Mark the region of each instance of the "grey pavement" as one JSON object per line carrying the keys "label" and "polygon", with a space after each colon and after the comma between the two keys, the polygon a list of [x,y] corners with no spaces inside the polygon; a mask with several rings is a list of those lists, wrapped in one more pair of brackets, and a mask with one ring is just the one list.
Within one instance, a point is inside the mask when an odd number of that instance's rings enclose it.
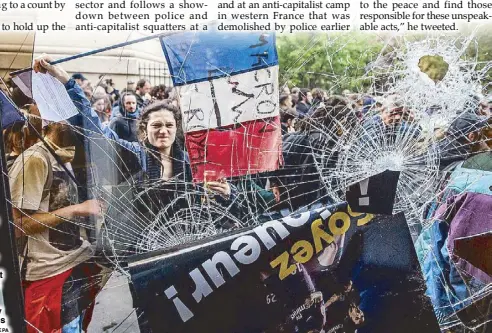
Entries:
{"label": "grey pavement", "polygon": [[132,306],[132,299],[128,284],[128,279],[120,273],[114,273],[96,299],[96,303],[92,319],[87,332],[92,333],[140,333],[137,322],[137,317]]}

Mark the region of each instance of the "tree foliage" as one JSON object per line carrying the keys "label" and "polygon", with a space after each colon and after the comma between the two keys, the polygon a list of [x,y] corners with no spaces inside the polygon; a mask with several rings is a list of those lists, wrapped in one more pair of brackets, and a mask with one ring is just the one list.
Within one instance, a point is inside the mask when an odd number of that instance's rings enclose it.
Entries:
{"label": "tree foliage", "polygon": [[367,65],[377,58],[383,46],[383,42],[375,35],[366,34],[353,32],[349,34],[299,34],[280,36],[277,41],[280,66],[280,84],[286,83],[290,86],[306,87],[311,88],[319,87],[334,93],[340,93],[346,89],[353,91],[366,91],[370,84],[370,80],[361,78],[367,73]]}
{"label": "tree foliage", "polygon": [[[346,89],[355,92],[365,92],[369,87],[371,74],[369,65],[386,52],[391,51],[391,47],[383,49],[386,41],[374,34],[355,32],[345,34],[304,33],[285,35],[280,35],[277,39],[278,51],[280,66],[280,84],[287,83],[290,87],[294,86],[312,88],[318,87],[334,93],[340,93]],[[479,62],[475,70],[480,70],[487,66],[492,60],[492,26],[485,26],[479,30],[463,58]],[[486,93],[492,91],[492,68],[486,74],[482,84]],[[425,34],[415,34],[407,37],[413,40],[419,40],[427,38]],[[474,29],[471,27],[461,32],[463,36],[471,34]],[[452,39],[456,39],[457,34],[447,36]],[[440,72],[436,79],[442,76]],[[444,68],[438,70],[445,72]]]}
{"label": "tree foliage", "polygon": [[490,93],[492,90],[492,86],[489,84],[492,80],[492,70],[486,68],[490,67],[488,65],[492,60],[492,26],[490,25],[484,27],[477,32],[475,40],[469,46],[465,56],[469,58],[477,61],[478,65],[476,70],[484,70],[485,72],[484,79],[482,85],[484,88],[484,93]]}

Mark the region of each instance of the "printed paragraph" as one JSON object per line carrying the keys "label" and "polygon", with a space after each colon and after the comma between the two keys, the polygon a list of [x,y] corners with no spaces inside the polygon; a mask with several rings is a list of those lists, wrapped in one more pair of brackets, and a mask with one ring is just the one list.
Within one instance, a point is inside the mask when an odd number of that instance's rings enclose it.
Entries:
{"label": "printed paragraph", "polygon": [[58,0],[46,1],[24,1],[2,1],[0,9],[5,14],[0,20],[1,31],[37,31],[41,32],[66,30],[70,27],[77,31],[110,33],[114,31],[139,31],[150,34],[164,32],[209,30],[212,24],[218,31],[274,31],[287,33],[321,31],[332,32],[345,32],[353,30],[387,32],[450,32],[458,30],[468,23],[486,23],[492,14],[492,3],[478,0],[438,0],[409,2],[389,0],[299,0],[291,1],[269,0],[264,1],[248,0],[205,1],[201,0],[121,0],[117,1],[101,0],[79,0],[72,2]]}

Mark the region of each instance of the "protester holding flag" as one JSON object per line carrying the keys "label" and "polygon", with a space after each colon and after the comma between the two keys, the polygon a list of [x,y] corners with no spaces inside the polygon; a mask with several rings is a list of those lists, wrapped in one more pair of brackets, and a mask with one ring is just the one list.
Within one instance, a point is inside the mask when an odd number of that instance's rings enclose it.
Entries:
{"label": "protester holding flag", "polygon": [[[181,123],[181,115],[178,108],[166,101],[161,101],[150,105],[143,111],[138,126],[138,142],[130,142],[122,139],[108,127],[103,126],[96,112],[91,108],[91,104],[75,81],[70,79],[67,73],[59,65],[49,65],[50,57],[45,55],[35,61],[34,66],[52,75],[65,85],[80,114],[68,120],[72,125],[84,127],[88,136],[98,133],[104,135],[108,138],[116,141],[125,148],[134,153],[138,158],[139,166],[142,171],[137,177],[142,181],[147,180],[161,180],[168,181],[172,179],[180,181],[186,184],[191,182],[191,171],[186,152],[182,150],[181,145],[178,139],[181,135],[182,128]],[[226,206],[234,202],[235,194],[229,183],[222,181],[211,181],[207,183],[208,190],[215,194],[215,200]],[[142,313],[141,317],[143,322],[145,317]],[[173,197],[165,200],[173,201]],[[174,191],[174,196],[180,193]],[[143,326],[141,331],[146,332]]]}
{"label": "protester holding flag", "polygon": [[149,104],[151,100],[151,96],[150,93],[152,88],[150,82],[145,79],[141,79],[137,82],[136,86],[136,90],[135,91],[137,99],[137,104],[139,108],[143,108]]}
{"label": "protester holding flag", "polygon": [[[180,142],[175,140],[182,129],[180,113],[176,107],[166,101],[149,105],[142,113],[138,126],[139,142],[130,142],[122,139],[112,130],[102,125],[98,116],[92,108],[88,99],[82,94],[76,88],[70,96],[83,117],[77,116],[69,119],[72,125],[82,125],[90,136],[90,132],[103,134],[108,138],[116,141],[125,148],[133,152],[138,157],[140,166],[145,173],[146,179],[161,179],[166,180],[179,175],[175,173],[179,168],[179,164],[185,165],[180,168],[186,171],[189,167],[187,154],[180,147]],[[53,76],[58,79],[68,87],[71,84],[75,86],[75,82],[68,80],[68,74],[58,65],[49,65],[49,56],[44,56],[36,60],[35,64],[38,64]],[[209,189],[224,198],[230,199],[231,187],[227,182],[213,181],[207,183]],[[180,177],[185,181],[190,182],[192,178],[187,178],[185,172]]]}
{"label": "protester holding flag", "polygon": [[[327,193],[326,188],[316,166],[316,161],[321,164],[319,160],[323,153],[333,148],[338,138],[353,127],[357,120],[349,106],[346,98],[339,96],[334,96],[326,102],[325,106],[317,109],[311,117],[300,119],[297,123],[296,127],[298,131],[283,136],[283,151],[284,165],[283,169],[273,172],[270,181],[278,204],[276,208],[289,208],[294,211],[304,206],[322,201],[326,203],[332,202]],[[336,164],[337,154],[324,154],[332,158],[326,158],[324,167],[332,167]]]}

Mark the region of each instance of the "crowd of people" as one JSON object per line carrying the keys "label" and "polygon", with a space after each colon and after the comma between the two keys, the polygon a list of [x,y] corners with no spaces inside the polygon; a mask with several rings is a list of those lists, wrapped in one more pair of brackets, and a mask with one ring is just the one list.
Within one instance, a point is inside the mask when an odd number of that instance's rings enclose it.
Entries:
{"label": "crowd of people", "polygon": [[[93,137],[103,137],[117,143],[120,162],[129,166],[119,179],[119,183],[131,178],[141,182],[167,182],[166,197],[150,192],[148,202],[159,202],[159,208],[179,201],[181,192],[186,192],[192,181],[191,169],[183,140],[182,117],[175,88],[160,85],[154,86],[145,78],[119,91],[110,78],[95,84],[79,73],[70,76],[59,66],[50,65],[47,57],[36,60],[33,70],[50,73],[62,83],[80,114],[64,122],[44,123],[34,102],[22,108],[27,120],[4,131],[13,211],[25,298],[25,312],[29,332],[43,331],[80,332],[86,329],[91,317],[95,296],[101,288],[110,269],[96,261],[89,224],[105,214],[107,208],[80,185],[87,181],[87,172],[77,172],[93,162],[86,155],[84,140]],[[211,193],[217,205],[235,212],[239,218],[251,212],[246,202],[255,202],[255,214],[273,218],[311,206],[334,202],[319,171],[319,156],[331,149],[330,159],[322,162],[324,168],[334,168],[337,163],[336,140],[354,129],[362,130],[361,140],[374,134],[422,131],[416,121],[415,111],[408,107],[396,96],[383,99],[377,96],[354,94],[332,95],[320,88],[310,89],[284,86],[279,97],[283,163],[280,170],[261,175],[251,175],[237,179],[220,179],[193,190],[199,203],[203,194]],[[492,100],[479,101],[471,106],[445,130],[436,129],[435,134],[442,153],[441,166],[451,172],[458,162],[480,158],[480,169],[492,171],[490,119]],[[139,324],[142,332],[150,332],[144,313],[139,313]],[[136,245],[145,227],[132,229],[136,238],[130,242]],[[466,167],[475,168],[470,162]]]}

